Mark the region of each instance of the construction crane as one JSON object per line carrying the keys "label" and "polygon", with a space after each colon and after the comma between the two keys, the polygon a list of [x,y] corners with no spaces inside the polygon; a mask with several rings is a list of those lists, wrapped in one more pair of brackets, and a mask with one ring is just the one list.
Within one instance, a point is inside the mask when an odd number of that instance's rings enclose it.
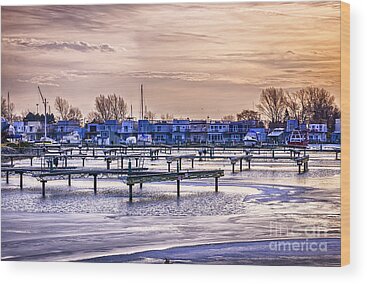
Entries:
{"label": "construction crane", "polygon": [[45,97],[43,95],[39,86],[38,85],[38,90],[41,97],[42,102],[44,105],[45,114],[45,118],[44,125],[45,123],[44,134],[44,141],[46,141],[47,135],[47,101]]}

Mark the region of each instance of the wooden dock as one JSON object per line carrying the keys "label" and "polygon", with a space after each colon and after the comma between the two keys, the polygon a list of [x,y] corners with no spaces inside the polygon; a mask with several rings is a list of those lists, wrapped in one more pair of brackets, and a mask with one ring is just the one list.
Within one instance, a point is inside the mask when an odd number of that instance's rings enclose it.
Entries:
{"label": "wooden dock", "polygon": [[218,192],[219,183],[218,180],[220,177],[224,176],[224,170],[208,170],[206,171],[184,171],[172,172],[164,173],[166,172],[158,173],[150,173],[134,174],[130,174],[121,178],[129,187],[129,201],[132,202],[133,196],[133,186],[139,183],[141,188],[143,183],[157,182],[170,181],[176,181],[177,185],[177,197],[181,196],[180,195],[180,184],[182,180],[190,179],[215,178],[215,192]]}

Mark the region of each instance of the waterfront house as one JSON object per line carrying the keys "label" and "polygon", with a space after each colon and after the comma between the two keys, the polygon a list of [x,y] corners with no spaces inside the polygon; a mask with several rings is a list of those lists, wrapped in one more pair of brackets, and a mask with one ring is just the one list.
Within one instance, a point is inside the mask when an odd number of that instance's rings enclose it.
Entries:
{"label": "waterfront house", "polygon": [[269,133],[267,137],[269,142],[276,145],[280,144],[284,144],[285,142],[285,135],[284,128],[279,128],[281,127],[273,129],[270,133]]}
{"label": "waterfront house", "polygon": [[230,122],[226,121],[212,121],[209,123],[208,130],[208,141],[209,143],[220,144],[224,143],[229,140],[229,128]]}
{"label": "waterfront house", "polygon": [[298,129],[299,129],[299,124],[298,120],[294,119],[290,119],[286,121],[286,127],[285,131],[286,133],[290,133],[295,130]]}
{"label": "waterfront house", "polygon": [[151,143],[152,141],[152,124],[149,120],[145,119],[138,121],[138,142],[141,143]]}
{"label": "waterfront house", "polygon": [[120,135],[119,131],[120,125],[117,120],[108,120],[103,123],[89,123],[87,126],[87,130],[85,134],[86,138],[91,140],[98,145],[111,145],[118,144],[120,141]]}
{"label": "waterfront house", "polygon": [[335,119],[335,129],[331,136],[331,142],[334,143],[340,144],[341,142],[341,119]]}
{"label": "waterfront house", "polygon": [[310,142],[317,143],[323,143],[327,142],[327,131],[328,133],[327,124],[325,123],[310,123],[309,126],[309,138]]}
{"label": "waterfront house", "polygon": [[[229,130],[228,134],[224,135],[226,136],[226,142],[238,143],[242,143],[244,139],[244,138],[251,129],[256,130],[253,132],[258,132],[263,133],[264,131],[260,129],[264,129],[263,124],[261,123],[257,120],[242,120],[240,121],[233,121],[229,122]],[[264,140],[265,141],[266,139],[266,134]]]}
{"label": "waterfront house", "polygon": [[192,120],[190,121],[189,132],[190,130],[189,137],[190,135],[189,139],[191,143],[206,143],[207,140],[207,136],[208,124],[206,120]]}
{"label": "waterfront house", "polygon": [[174,119],[172,123],[172,142],[177,144],[178,143],[184,143],[189,142],[190,135],[189,130],[190,132],[190,120],[188,119]]}
{"label": "waterfront house", "polygon": [[128,138],[133,137],[137,139],[138,133],[138,122],[136,121],[131,118],[123,121],[122,122],[121,127],[118,131],[118,132],[120,136],[120,142],[125,143]]}
{"label": "waterfront house", "polygon": [[158,121],[153,123],[152,126],[152,139],[154,143],[159,144],[161,143],[166,144],[170,144],[172,141],[172,130],[173,126],[172,122],[166,121]]}
{"label": "waterfront house", "polygon": [[40,121],[27,121],[25,125],[25,132],[27,141],[33,141],[40,140],[44,135],[44,123],[43,123]]}
{"label": "waterfront house", "polygon": [[53,128],[54,128],[52,138],[58,141],[61,141],[64,137],[69,135],[74,132],[77,132],[81,138],[84,138],[83,133],[84,135],[84,132],[80,126],[80,122],[79,121],[71,120],[59,120]]}

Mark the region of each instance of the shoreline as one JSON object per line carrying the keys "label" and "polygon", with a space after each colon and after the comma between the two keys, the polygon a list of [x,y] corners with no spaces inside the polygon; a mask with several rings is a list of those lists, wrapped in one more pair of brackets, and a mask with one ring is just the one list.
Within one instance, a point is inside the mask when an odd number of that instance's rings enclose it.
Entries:
{"label": "shoreline", "polygon": [[202,264],[233,265],[253,265],[296,266],[340,266],[340,238],[296,238],[294,239],[279,239],[216,243],[182,246],[177,246],[165,249],[147,250],[129,254],[120,254],[90,258],[76,261],[77,262],[100,263],[134,263],[157,264]]}

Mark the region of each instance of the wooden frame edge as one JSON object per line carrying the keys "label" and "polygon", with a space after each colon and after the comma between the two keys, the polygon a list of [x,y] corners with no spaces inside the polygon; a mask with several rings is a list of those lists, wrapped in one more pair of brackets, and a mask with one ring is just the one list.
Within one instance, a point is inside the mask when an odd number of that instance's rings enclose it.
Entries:
{"label": "wooden frame edge", "polygon": [[348,265],[350,262],[350,4],[343,2],[341,2],[341,48],[341,266]]}

